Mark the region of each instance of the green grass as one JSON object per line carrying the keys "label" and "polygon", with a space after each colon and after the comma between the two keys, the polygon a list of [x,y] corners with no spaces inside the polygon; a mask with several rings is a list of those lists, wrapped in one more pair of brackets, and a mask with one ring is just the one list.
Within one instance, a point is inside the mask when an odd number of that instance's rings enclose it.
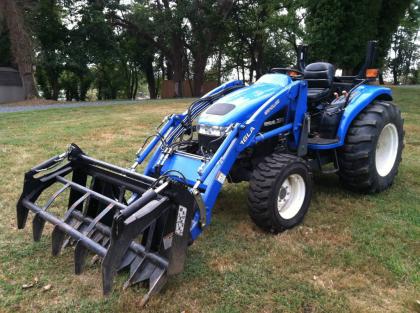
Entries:
{"label": "green grass", "polygon": [[[189,249],[185,272],[171,279],[160,295],[151,299],[143,312],[408,312],[419,311],[420,289],[420,111],[420,88],[395,88],[395,100],[402,109],[405,120],[406,144],[399,174],[392,189],[377,195],[361,195],[342,189],[335,175],[320,175],[315,178],[315,191],[310,210],[302,225],[277,236],[264,233],[257,229],[248,218],[246,204],[247,184],[226,184],[216,205],[212,224]],[[117,280],[115,291],[110,298],[102,298],[99,265],[90,265],[82,276],[74,276],[72,249],[68,249],[59,257],[51,257],[50,226],[45,232],[40,243],[32,243],[30,226],[19,232],[15,225],[15,205],[22,188],[23,173],[32,166],[54,154],[62,152],[68,143],[75,142],[94,157],[123,166],[131,165],[134,154],[145,137],[151,134],[166,114],[183,111],[187,104],[186,100],[149,102],[143,105],[123,105],[104,107],[66,109],[4,114],[0,115],[0,208],[2,215],[0,222],[0,312],[137,312],[144,289],[135,287],[125,291],[121,290],[125,275],[120,275]],[[21,285],[31,283],[36,279],[38,283],[33,288],[23,289]],[[47,283],[53,286],[48,292],[42,289]]]}

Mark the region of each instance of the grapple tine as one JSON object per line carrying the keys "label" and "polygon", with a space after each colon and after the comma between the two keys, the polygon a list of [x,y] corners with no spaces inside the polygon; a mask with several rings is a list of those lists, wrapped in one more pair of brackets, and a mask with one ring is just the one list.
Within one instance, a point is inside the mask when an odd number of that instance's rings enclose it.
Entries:
{"label": "grapple tine", "polygon": [[105,247],[107,247],[110,241],[110,238],[108,237],[104,237],[102,240],[102,241],[101,245]]}
{"label": "grapple tine", "polygon": [[[32,222],[33,226],[33,237],[34,241],[39,241],[41,238],[45,223],[45,220],[40,217],[39,214],[35,214],[35,215]],[[49,208],[59,195],[63,193],[70,185],[71,184],[66,184],[62,187],[52,195],[42,209],[45,211]]]}
{"label": "grapple tine", "polygon": [[40,217],[39,214],[35,214],[32,222],[33,238],[34,241],[38,242],[41,238],[45,223],[45,220]]}
{"label": "grapple tine", "polygon": [[[74,244],[74,269],[76,274],[81,274],[85,267],[88,255],[93,251],[95,259],[102,260],[101,267],[103,282],[103,291],[106,296],[112,290],[113,280],[118,271],[130,268],[129,278],[123,287],[143,281],[148,283],[149,290],[143,299],[143,303],[162,288],[170,274],[177,271],[184,259],[181,255],[185,254],[194,207],[194,200],[186,186],[170,179],[163,182],[107,163],[90,158],[82,153],[78,147],[73,145],[68,155],[68,163],[54,170],[46,165],[52,163],[56,164],[56,158],[33,169],[25,175],[24,190],[17,204],[17,213],[18,227],[24,227],[29,210],[35,213],[33,221],[33,236],[35,241],[40,240],[46,221],[55,226],[52,232],[52,254],[56,255],[68,245]],[[67,209],[62,219],[48,211],[58,196],[68,187],[70,190]],[[36,204],[38,197],[53,184],[63,184],[42,207]],[[185,214],[185,205],[189,208],[187,222],[183,218],[182,225],[183,233],[179,233],[177,215],[181,209]],[[182,257],[171,264],[174,255]],[[41,171],[49,171],[43,175],[35,175]]]}
{"label": "grapple tine", "polygon": [[113,225],[113,231],[111,235],[111,241],[106,255],[102,263],[103,289],[104,294],[107,295],[112,289],[113,279],[117,272],[124,256],[135,238],[136,238],[154,223],[157,218],[168,208],[167,198],[164,198],[159,201],[153,200],[137,211],[124,221],[120,216],[115,217]]}
{"label": "grapple tine", "polygon": [[16,211],[17,215],[17,225],[18,229],[23,229],[25,226],[27,219],[29,210],[25,207],[22,205],[21,200],[22,202],[21,198],[18,203]]}
{"label": "grapple tine", "polygon": [[[97,215],[88,226],[84,228],[81,232],[86,235],[94,241],[98,242],[105,236],[99,232],[95,232],[95,227],[98,222],[107,214],[114,208],[114,204],[109,204],[106,208]],[[75,247],[74,257],[75,261],[75,274],[80,274],[83,272],[86,261],[87,253],[88,255],[88,250],[83,244],[80,240],[78,240]]]}
{"label": "grapple tine", "polygon": [[45,211],[50,207],[57,197],[67,189],[70,185],[68,182],[67,184],[66,184],[52,195],[42,209]]}
{"label": "grapple tine", "polygon": [[118,270],[120,264],[124,255],[128,249],[132,241],[127,238],[122,238],[114,243],[111,238],[111,243],[109,248],[102,262],[102,267],[103,293],[104,295],[108,295],[112,290],[113,280]]}
{"label": "grapple tine", "polygon": [[78,240],[75,246],[74,254],[75,270],[75,274],[78,275],[82,273],[84,269],[86,261],[86,258],[88,254],[88,250],[83,244],[80,240]]}
{"label": "grapple tine", "polygon": [[129,277],[125,283],[124,284],[123,289],[125,289],[134,284],[137,282],[140,282],[140,280],[137,280],[137,276],[138,278],[140,271],[141,273],[140,267],[141,269],[142,264],[144,264],[145,258],[143,257],[136,257],[130,265],[130,272]]}
{"label": "grapple tine", "polygon": [[98,243],[102,240],[104,236],[99,232],[94,232],[96,233],[92,234],[93,235],[88,237],[92,238],[92,240]]}
{"label": "grapple tine", "polygon": [[111,203],[94,218],[91,223],[87,226],[85,230],[83,230],[83,233],[89,235],[95,227],[98,222],[105,216],[114,208],[114,204]]}
{"label": "grapple tine", "polygon": [[136,257],[136,254],[133,252],[132,252],[129,250],[123,258],[123,259],[118,269],[118,271],[120,271],[131,265],[133,261]]}
{"label": "grapple tine", "polygon": [[51,238],[52,236],[52,254],[53,256],[57,256],[60,252],[63,246],[65,240],[66,234],[56,226],[55,226],[52,233]]}
{"label": "grapple tine", "polygon": [[129,279],[125,282],[124,287],[124,288],[128,288],[130,286],[144,281],[150,279],[150,277],[156,267],[156,266],[149,262],[147,262],[146,258],[136,258],[136,260],[135,260],[130,268],[130,274]]}
{"label": "grapple tine", "polygon": [[[86,259],[89,251],[83,244],[79,239],[76,243],[75,248],[74,254],[75,270],[75,274],[77,275],[81,274],[84,270],[86,262]],[[92,234],[94,235],[90,237],[93,241],[98,242],[104,237],[100,232],[99,232]]]}
{"label": "grapple tine", "polygon": [[[74,239],[69,236],[67,236],[64,240],[62,244],[61,250],[65,249],[68,246],[73,244],[74,240]],[[70,225],[75,229],[80,231],[83,226],[83,222],[81,221],[75,221],[73,225],[73,223],[69,224]]]}
{"label": "grapple tine", "polygon": [[167,280],[167,276],[166,271],[162,270],[163,269],[156,268],[152,274],[150,280],[149,286],[149,290],[146,294],[142,299],[139,306],[143,307],[149,300],[151,296],[158,293],[163,287],[166,284]]}
{"label": "grapple tine", "polygon": [[[59,226],[55,226],[52,233],[52,255],[57,256],[63,248],[65,248],[71,239],[69,238],[66,239],[66,234],[57,227]],[[78,223],[75,220],[71,218],[71,215],[76,208],[80,207],[83,203],[90,195],[89,193],[84,193],[81,197],[74,201],[70,207],[66,212],[63,219],[65,223],[74,226],[74,223]],[[79,225],[80,226],[81,222]]]}

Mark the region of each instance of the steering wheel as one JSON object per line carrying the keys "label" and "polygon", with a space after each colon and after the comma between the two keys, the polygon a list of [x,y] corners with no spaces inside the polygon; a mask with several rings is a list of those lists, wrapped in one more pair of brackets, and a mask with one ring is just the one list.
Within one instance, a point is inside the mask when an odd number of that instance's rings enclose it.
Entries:
{"label": "steering wheel", "polygon": [[289,68],[272,68],[270,71],[270,73],[278,73],[285,74],[289,76],[294,80],[300,80],[304,78],[304,73],[301,71],[297,69]]}

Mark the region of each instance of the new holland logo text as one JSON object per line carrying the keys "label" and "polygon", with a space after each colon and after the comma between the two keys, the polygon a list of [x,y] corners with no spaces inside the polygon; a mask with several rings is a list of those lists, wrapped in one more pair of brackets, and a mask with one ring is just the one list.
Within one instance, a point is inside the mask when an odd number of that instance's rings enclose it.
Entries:
{"label": "new holland logo text", "polygon": [[242,139],[240,143],[243,145],[244,144],[245,144],[255,129],[254,127],[251,127],[248,133],[245,134]]}
{"label": "new holland logo text", "polygon": [[278,98],[271,106],[264,111],[264,114],[267,115],[280,103],[280,101]]}

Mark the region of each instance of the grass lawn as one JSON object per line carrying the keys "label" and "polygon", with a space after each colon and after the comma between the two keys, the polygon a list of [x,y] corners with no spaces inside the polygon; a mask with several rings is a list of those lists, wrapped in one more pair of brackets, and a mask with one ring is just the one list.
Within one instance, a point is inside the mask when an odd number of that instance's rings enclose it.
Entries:
{"label": "grass lawn", "polygon": [[[401,106],[405,120],[406,143],[400,172],[392,189],[377,195],[361,195],[342,189],[335,175],[316,176],[315,191],[310,210],[302,225],[276,236],[260,232],[249,219],[246,206],[247,184],[226,184],[214,210],[213,223],[189,249],[185,272],[171,279],[161,294],[153,298],[142,312],[416,312],[420,311],[420,88],[397,88],[395,92],[395,101]],[[73,249],[66,249],[60,257],[51,257],[50,226],[39,243],[32,242],[31,225],[21,232],[15,226],[15,205],[22,188],[23,173],[35,164],[63,151],[68,143],[75,142],[93,157],[123,166],[131,165],[135,153],[145,137],[150,135],[166,114],[183,111],[189,100],[166,100],[142,104],[70,109],[56,109],[32,112],[0,114],[0,292],[0,312],[138,312],[144,289],[137,287],[122,291],[122,284],[127,274],[119,274],[112,297],[102,298],[99,265],[90,265],[82,276],[74,276]],[[32,288],[24,289],[23,285],[38,281]],[[50,284],[51,288],[45,292],[44,287]]]}

